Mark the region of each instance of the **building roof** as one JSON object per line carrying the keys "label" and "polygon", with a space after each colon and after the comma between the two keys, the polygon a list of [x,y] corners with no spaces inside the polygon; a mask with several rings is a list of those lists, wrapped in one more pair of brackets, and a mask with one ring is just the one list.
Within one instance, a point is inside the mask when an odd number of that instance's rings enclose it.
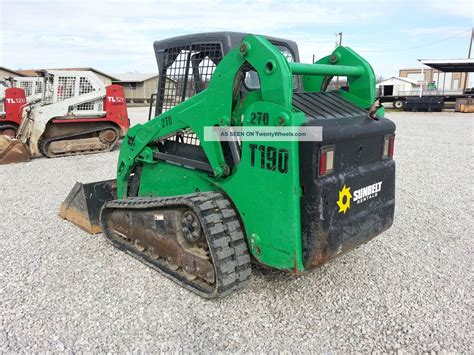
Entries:
{"label": "building roof", "polygon": [[19,76],[24,76],[18,71],[14,70],[1,66],[0,65],[0,70],[11,72],[13,74]]}
{"label": "building roof", "polygon": [[23,76],[38,76],[38,71],[45,70],[56,70],[75,71],[91,71],[102,75],[107,77],[111,79],[111,81],[116,81],[119,79],[114,76],[108,74],[92,67],[79,67],[75,68],[49,68],[35,69],[21,70],[17,70],[16,72]]}
{"label": "building roof", "polygon": [[117,82],[142,82],[159,76],[158,75],[157,73],[125,73],[123,74],[114,74],[114,76],[118,78]]}
{"label": "building roof", "polygon": [[469,58],[465,59],[418,59],[421,63],[432,68],[437,69],[443,72],[474,72],[474,58]]}
{"label": "building roof", "polygon": [[417,80],[412,79],[403,77],[395,77],[395,76],[390,78],[382,80],[381,82],[377,83],[377,85],[379,85],[387,81],[392,80],[399,80],[403,81],[408,82],[414,85],[419,85],[417,81]]}

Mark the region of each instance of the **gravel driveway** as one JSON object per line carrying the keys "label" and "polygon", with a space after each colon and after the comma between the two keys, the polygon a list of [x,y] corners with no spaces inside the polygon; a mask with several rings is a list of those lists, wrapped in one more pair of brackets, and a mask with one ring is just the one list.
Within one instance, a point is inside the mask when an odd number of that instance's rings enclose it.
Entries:
{"label": "gravel driveway", "polygon": [[[169,350],[194,351],[327,351],[355,352],[403,350],[411,352],[438,350],[473,352],[473,194],[474,114],[436,113],[388,113],[397,125],[396,157],[397,163],[397,205],[395,223],[391,229],[368,244],[309,274],[297,278],[278,271],[255,269],[249,287],[222,300],[206,301],[183,289],[138,261],[113,248],[100,236],[91,236],[57,217],[59,205],[77,180],[84,182],[113,178],[118,151],[99,155],[53,159],[40,158],[31,162],[0,167],[0,351],[108,351],[112,352]],[[147,109],[131,109],[130,114],[136,121],[144,119]]]}

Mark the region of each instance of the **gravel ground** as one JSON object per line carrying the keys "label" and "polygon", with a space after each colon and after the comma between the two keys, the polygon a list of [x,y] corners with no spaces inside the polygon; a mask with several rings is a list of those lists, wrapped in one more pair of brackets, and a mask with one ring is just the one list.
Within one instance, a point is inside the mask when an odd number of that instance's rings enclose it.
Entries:
{"label": "gravel ground", "polygon": [[[310,274],[296,278],[277,271],[256,269],[249,287],[222,300],[206,301],[185,290],[134,259],[113,248],[100,236],[90,236],[57,216],[60,204],[76,181],[89,182],[113,177],[118,151],[100,155],[54,159],[37,159],[32,162],[0,167],[0,231],[0,351],[108,351],[112,352],[169,350],[194,351],[327,351],[356,352],[403,350],[410,352],[440,350],[473,353],[473,285],[472,240],[474,199],[472,185],[473,171],[474,115],[449,113],[388,113],[397,125],[396,159],[397,163],[397,206],[395,222],[391,229],[373,241]],[[146,109],[130,109],[131,116],[143,120]]]}

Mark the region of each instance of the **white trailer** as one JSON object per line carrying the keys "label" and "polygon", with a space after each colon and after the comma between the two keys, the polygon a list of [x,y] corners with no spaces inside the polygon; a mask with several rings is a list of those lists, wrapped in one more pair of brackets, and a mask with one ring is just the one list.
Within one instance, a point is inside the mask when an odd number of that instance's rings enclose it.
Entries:
{"label": "white trailer", "polygon": [[376,85],[377,91],[377,95],[379,98],[383,98],[383,102],[388,102],[393,101],[394,108],[403,108],[404,104],[404,100],[400,99],[409,96],[414,96],[419,94],[421,86],[415,80],[407,78],[395,77],[390,78],[382,81]]}

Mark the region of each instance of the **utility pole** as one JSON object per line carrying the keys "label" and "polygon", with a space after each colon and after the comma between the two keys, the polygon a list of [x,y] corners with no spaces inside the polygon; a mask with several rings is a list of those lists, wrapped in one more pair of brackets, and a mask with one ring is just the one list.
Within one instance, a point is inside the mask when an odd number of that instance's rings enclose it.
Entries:
{"label": "utility pole", "polygon": [[[471,55],[471,51],[473,42],[474,32],[474,28],[472,28],[470,42],[468,53],[468,59],[469,59]],[[467,72],[465,72],[464,83],[464,90],[468,89],[467,88],[468,79],[469,73]]]}
{"label": "utility pole", "polygon": [[[343,35],[342,31],[334,35],[339,36],[339,41],[337,42],[336,40],[336,49],[337,47],[342,45],[342,35]],[[336,79],[336,89],[339,89],[339,76],[337,76]]]}

